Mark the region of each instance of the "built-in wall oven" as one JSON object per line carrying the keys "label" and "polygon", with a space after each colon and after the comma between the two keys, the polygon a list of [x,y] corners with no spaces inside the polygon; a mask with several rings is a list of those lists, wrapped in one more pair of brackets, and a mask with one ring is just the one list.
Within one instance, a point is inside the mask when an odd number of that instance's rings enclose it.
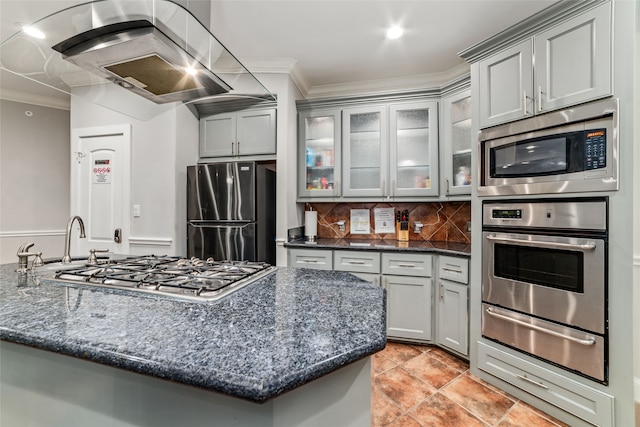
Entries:
{"label": "built-in wall oven", "polygon": [[545,360],[582,375],[606,383],[607,379],[607,260],[608,198],[575,198],[571,199],[515,200],[488,200],[483,202],[483,233],[482,332],[483,336]]}
{"label": "built-in wall oven", "polygon": [[480,154],[478,196],[506,196],[540,194],[562,194],[573,192],[613,191],[618,189],[618,101],[614,99],[605,99],[482,130],[479,136]]}

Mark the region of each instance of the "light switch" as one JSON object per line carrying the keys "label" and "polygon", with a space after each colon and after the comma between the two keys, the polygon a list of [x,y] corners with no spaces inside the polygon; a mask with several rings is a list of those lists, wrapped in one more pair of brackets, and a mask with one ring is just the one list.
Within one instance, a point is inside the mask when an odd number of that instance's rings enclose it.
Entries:
{"label": "light switch", "polygon": [[133,205],[133,217],[140,217],[140,205]]}

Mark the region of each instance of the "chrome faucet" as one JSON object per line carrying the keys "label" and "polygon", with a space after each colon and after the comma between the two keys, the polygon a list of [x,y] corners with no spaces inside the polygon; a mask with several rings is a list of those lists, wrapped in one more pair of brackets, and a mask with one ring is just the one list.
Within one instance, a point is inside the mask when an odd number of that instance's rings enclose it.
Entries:
{"label": "chrome faucet", "polygon": [[65,246],[64,253],[63,257],[61,261],[64,264],[71,263],[70,248],[71,232],[72,226],[74,221],[77,220],[80,227],[80,238],[86,238],[85,231],[83,220],[77,215],[70,218],[67,224],[65,240]]}

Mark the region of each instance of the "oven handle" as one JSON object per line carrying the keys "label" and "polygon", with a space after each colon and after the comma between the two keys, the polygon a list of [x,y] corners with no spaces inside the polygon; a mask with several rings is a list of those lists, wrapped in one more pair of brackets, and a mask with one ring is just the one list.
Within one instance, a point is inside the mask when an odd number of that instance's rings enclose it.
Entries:
{"label": "oven handle", "polygon": [[580,244],[573,244],[565,243],[549,242],[533,240],[527,240],[508,238],[497,237],[488,235],[490,236],[486,236],[487,240],[499,242],[519,244],[527,246],[536,247],[550,248],[569,249],[573,249],[583,251],[590,251],[596,249],[596,244],[592,243]]}
{"label": "oven handle", "polygon": [[581,339],[573,337],[554,331],[535,325],[516,319],[510,317],[505,315],[494,312],[489,306],[485,310],[487,314],[525,327],[544,333],[568,340],[585,346],[590,346],[595,344],[596,340],[593,338],[585,339]]}

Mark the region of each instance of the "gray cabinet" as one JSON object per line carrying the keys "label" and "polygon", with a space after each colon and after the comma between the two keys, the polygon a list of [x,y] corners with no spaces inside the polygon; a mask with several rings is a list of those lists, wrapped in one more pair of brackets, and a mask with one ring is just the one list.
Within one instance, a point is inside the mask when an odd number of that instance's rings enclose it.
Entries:
{"label": "gray cabinet", "polygon": [[[387,292],[387,337],[394,340],[437,344],[464,357],[468,357],[468,258],[396,251],[379,251],[340,249],[288,248],[288,266],[349,272],[363,279],[384,287]],[[439,267],[434,274],[435,263]],[[437,296],[437,303],[433,301]]]}
{"label": "gray cabinet", "polygon": [[438,276],[437,323],[436,340],[438,344],[464,356],[468,356],[468,260],[463,258],[444,256],[438,256]]}
{"label": "gray cabinet", "polygon": [[611,3],[605,3],[561,23],[479,62],[480,127],[483,128],[610,95],[612,91],[611,70]]}
{"label": "gray cabinet", "polygon": [[473,146],[473,139],[471,127],[471,94],[469,89],[442,99],[443,113],[442,127],[443,173],[443,194],[450,195],[471,194],[471,150]]}
{"label": "gray cabinet", "polygon": [[604,427],[612,427],[616,425],[613,418],[614,404],[614,397],[601,392],[579,382],[575,381],[521,357],[502,350],[493,345],[488,345],[478,341],[478,368],[521,390],[525,391],[570,413],[594,425]]}
{"label": "gray cabinet", "polygon": [[293,267],[308,268],[322,270],[333,270],[333,254],[331,250],[315,249],[299,249],[288,249],[288,266]]}
{"label": "gray cabinet", "polygon": [[310,111],[300,112],[298,126],[299,137],[298,168],[299,173],[298,182],[298,196],[307,198],[335,197],[340,195],[341,173],[341,111],[337,109]]}
{"label": "gray cabinet", "polygon": [[431,275],[432,271],[432,255],[402,253],[404,252],[390,253],[382,252],[382,285],[387,291],[387,337],[411,341],[432,342],[432,304],[433,287]]}
{"label": "gray cabinet", "polygon": [[259,155],[272,155],[276,153],[276,109],[268,109],[244,110],[237,112],[222,113],[200,119],[200,158],[223,157],[252,156]]}
{"label": "gray cabinet", "polygon": [[388,155],[388,128],[387,109],[385,105],[376,105],[343,109],[343,134],[342,138],[343,148],[343,195],[348,197],[352,196],[359,197],[373,197],[378,198],[387,195],[388,169],[387,161]]}
{"label": "gray cabinet", "polygon": [[343,187],[342,194],[346,197],[368,197],[373,198],[438,196],[438,118],[436,101],[422,101],[424,102],[398,103],[349,108],[343,109]]}

